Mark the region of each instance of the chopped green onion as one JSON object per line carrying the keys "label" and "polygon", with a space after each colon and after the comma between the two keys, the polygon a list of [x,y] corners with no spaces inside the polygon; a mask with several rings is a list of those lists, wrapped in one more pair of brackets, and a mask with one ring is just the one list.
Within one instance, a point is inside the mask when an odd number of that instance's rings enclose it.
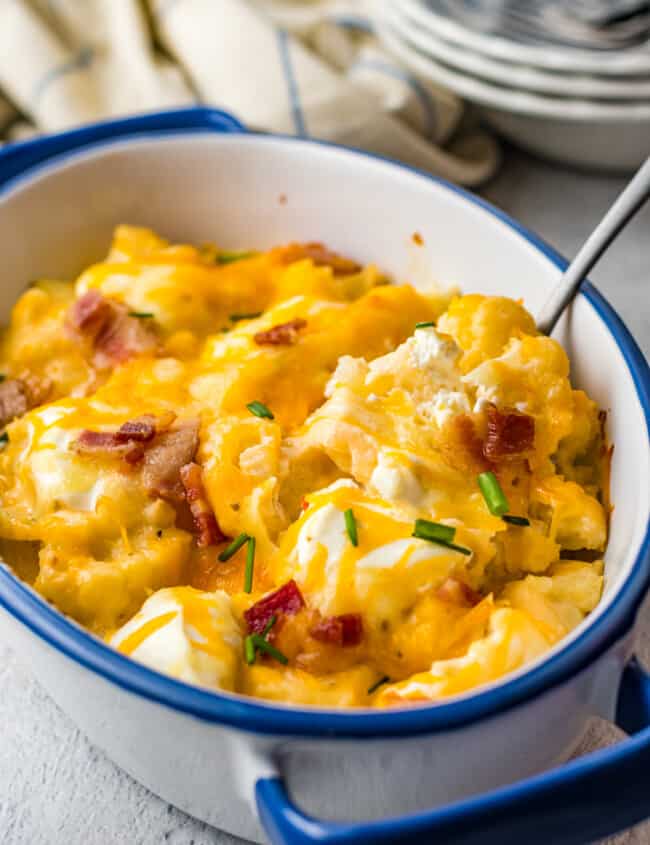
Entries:
{"label": "chopped green onion", "polygon": [[288,658],[281,652],[268,642],[268,641],[258,634],[254,634],[249,636],[252,640],[254,647],[259,650],[266,653],[285,666],[288,662]]}
{"label": "chopped green onion", "polygon": [[456,533],[455,527],[433,522],[423,519],[416,519],[412,536],[422,539],[434,542],[441,541],[448,543],[453,541]]}
{"label": "chopped green onion", "polygon": [[431,327],[435,327],[435,325],[436,325],[434,321],[422,321],[424,322],[420,322],[416,323],[415,328],[416,330],[419,329]]}
{"label": "chopped green onion", "polygon": [[229,319],[233,322],[255,319],[261,316],[263,312],[253,312],[249,313],[236,313],[229,315]]}
{"label": "chopped green onion", "polygon": [[226,562],[248,541],[249,537],[246,533],[242,533],[237,537],[218,555],[218,560],[222,562]]}
{"label": "chopped green onion", "polygon": [[261,636],[266,639],[271,629],[275,623],[277,619],[275,614],[271,616],[263,630]]}
{"label": "chopped green onion", "polygon": [[428,539],[427,537],[428,541],[449,549],[457,552],[466,556],[472,555],[472,550],[468,548],[461,546],[451,542],[440,540]]}
{"label": "chopped green onion", "polygon": [[247,594],[252,592],[253,581],[254,563],[256,542],[255,538],[248,536],[248,543],[245,573],[244,586],[244,590]]}
{"label": "chopped green onion", "polygon": [[522,527],[530,526],[530,522],[529,518],[507,514],[502,516],[502,520],[507,523],[518,526],[524,526]]}
{"label": "chopped green onion", "polygon": [[250,635],[245,638],[244,644],[245,652],[245,658],[248,665],[251,665],[255,662],[256,652],[255,646],[252,635]]}
{"label": "chopped green onion", "polygon": [[277,620],[276,615],[272,615],[268,621],[261,635],[250,635],[245,638],[244,644],[246,661],[248,665],[252,665],[255,661],[257,648],[260,647],[258,641],[261,639],[269,648],[265,649],[270,653],[273,653],[273,656],[281,662],[288,663],[287,658],[271,646],[266,639],[271,629]]}
{"label": "chopped green onion", "polygon": [[411,536],[431,542],[462,554],[468,556],[472,555],[472,550],[456,544],[452,542],[456,531],[453,527],[428,521],[429,520],[417,519]]}
{"label": "chopped green onion", "polygon": [[244,251],[234,252],[222,251],[216,257],[216,262],[219,264],[224,265],[232,263],[252,257],[256,254],[252,251]]}
{"label": "chopped green onion", "polygon": [[356,520],[352,508],[348,508],[344,513],[345,525],[348,536],[352,545],[356,547],[358,546],[358,537]]}
{"label": "chopped green onion", "polygon": [[479,487],[482,493],[489,510],[494,515],[500,517],[507,513],[509,509],[508,501],[496,477],[493,472],[489,471],[480,474],[477,479]]}
{"label": "chopped green onion", "polygon": [[254,415],[260,418],[265,418],[270,420],[274,420],[274,416],[270,409],[262,403],[256,400],[251,402],[246,405],[247,409]]}
{"label": "chopped green onion", "polygon": [[3,449],[9,442],[9,436],[7,432],[6,431],[1,434],[0,435],[0,449]]}
{"label": "chopped green onion", "polygon": [[0,383],[6,380],[6,375],[4,374],[0,374]]}
{"label": "chopped green onion", "polygon": [[154,316],[153,312],[149,312],[129,311],[127,316],[144,319],[149,318],[153,318]]}
{"label": "chopped green onion", "polygon": [[387,676],[383,676],[376,682],[368,688],[367,693],[369,696],[373,693],[381,686],[386,683],[390,682],[390,678]]}

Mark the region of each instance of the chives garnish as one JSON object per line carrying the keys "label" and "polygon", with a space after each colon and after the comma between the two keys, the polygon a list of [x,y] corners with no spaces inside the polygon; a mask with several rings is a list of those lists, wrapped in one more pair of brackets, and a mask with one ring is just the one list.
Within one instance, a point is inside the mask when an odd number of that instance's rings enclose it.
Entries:
{"label": "chives garnish", "polygon": [[386,676],[381,677],[381,678],[368,688],[367,693],[369,696],[373,693],[381,686],[386,683],[390,682],[390,677]]}
{"label": "chives garnish", "polygon": [[425,538],[430,542],[460,553],[466,556],[472,555],[472,550],[468,548],[464,547],[448,541],[432,539],[433,538]]}
{"label": "chives garnish", "polygon": [[248,542],[246,563],[244,583],[244,591],[247,593],[252,593],[255,551],[256,541],[254,537],[248,536]]}
{"label": "chives garnish", "polygon": [[153,318],[154,316],[153,312],[149,312],[129,311],[127,316],[144,319],[149,318]]}
{"label": "chives garnish", "polygon": [[431,521],[417,519],[411,536],[431,542],[470,557],[472,550],[456,544],[451,541],[455,535],[455,528],[432,522]]}
{"label": "chives garnish", "polygon": [[246,405],[247,409],[254,415],[260,418],[265,418],[271,420],[275,418],[269,408],[259,401],[255,400]]}
{"label": "chives garnish", "polygon": [[255,319],[261,316],[263,312],[252,312],[250,313],[236,313],[229,315],[229,319],[233,322],[236,322],[246,320],[250,320]]}
{"label": "chives garnish", "polygon": [[448,543],[453,541],[455,536],[456,531],[455,527],[433,522],[423,519],[416,519],[412,536],[422,539],[434,542],[441,541]]}
{"label": "chives garnish", "polygon": [[275,614],[270,617],[262,632],[261,636],[266,639],[266,638],[277,619]]}
{"label": "chives garnish", "polygon": [[502,520],[507,523],[518,526],[524,526],[522,527],[530,526],[530,522],[529,518],[507,514],[502,516]]}
{"label": "chives garnish", "polygon": [[415,324],[415,330],[419,329],[431,327],[435,327],[435,325],[436,325],[434,321],[422,321],[424,322],[419,322]]}
{"label": "chives garnish", "polygon": [[255,645],[251,634],[244,639],[245,658],[248,665],[252,665],[255,661],[256,653]]}
{"label": "chives garnish", "polygon": [[[255,662],[256,652],[258,646],[257,639],[259,638],[268,645],[267,636],[277,619],[276,615],[272,615],[265,626],[261,635],[250,635],[246,637],[244,642],[246,662],[251,665]],[[271,646],[269,647],[278,654],[273,655],[282,662],[284,657],[284,663],[289,662],[283,654]]]}
{"label": "chives garnish", "polygon": [[218,264],[225,265],[249,258],[255,255],[255,253],[251,251],[232,252],[224,251],[216,255],[216,261]]}
{"label": "chives garnish", "polygon": [[6,431],[1,434],[0,435],[0,449],[3,449],[9,442],[9,436],[7,432]]}
{"label": "chives garnish", "polygon": [[496,516],[501,517],[508,512],[509,508],[507,499],[496,477],[493,472],[489,471],[480,474],[477,479],[478,484],[490,512]]}
{"label": "chives garnish", "polygon": [[228,561],[247,541],[249,537],[246,533],[242,533],[237,537],[218,555],[218,560],[222,562]]}
{"label": "chives garnish", "polygon": [[285,655],[272,645],[268,641],[258,634],[252,634],[250,637],[255,648],[266,653],[273,658],[284,665],[288,664],[288,659]]}
{"label": "chives garnish", "polygon": [[352,508],[348,508],[344,513],[345,525],[348,536],[352,545],[356,547],[358,546],[358,537],[356,520]]}

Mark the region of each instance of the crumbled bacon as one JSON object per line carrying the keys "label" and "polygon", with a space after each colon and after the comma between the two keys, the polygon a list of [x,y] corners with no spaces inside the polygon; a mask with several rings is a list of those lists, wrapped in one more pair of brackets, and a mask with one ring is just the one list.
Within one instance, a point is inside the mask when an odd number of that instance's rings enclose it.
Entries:
{"label": "crumbled bacon", "polygon": [[490,462],[486,458],[483,452],[483,441],[476,429],[475,424],[471,416],[466,414],[461,414],[454,417],[441,429],[440,448],[442,453],[449,464],[456,469],[469,475],[476,475],[491,468]]}
{"label": "crumbled bacon", "polygon": [[110,317],[111,311],[111,303],[103,297],[99,291],[93,289],[88,291],[76,300],[69,310],[67,318],[68,326],[75,331],[94,338],[103,327]]}
{"label": "crumbled bacon", "polygon": [[310,630],[311,636],[322,642],[345,647],[358,645],[362,641],[363,631],[362,619],[360,614],[343,614],[343,615],[327,617],[320,620]]}
{"label": "crumbled bacon", "polygon": [[152,440],[156,433],[156,419],[150,415],[144,415],[131,421],[127,421],[116,431],[101,432],[90,430],[83,430],[73,444],[75,451],[82,453],[95,453],[108,452],[124,458],[130,464],[136,464],[144,458],[144,445]]}
{"label": "crumbled bacon", "polygon": [[534,444],[535,430],[535,421],[533,417],[514,410],[500,411],[495,405],[491,404],[487,406],[487,435],[483,445],[483,452],[486,458],[491,461],[498,461],[519,456],[531,450]]}
{"label": "crumbled bacon", "polygon": [[0,384],[0,428],[6,425],[11,421],[27,412],[31,406],[29,394],[27,387],[23,381],[19,379],[8,379]]}
{"label": "crumbled bacon", "polygon": [[316,266],[328,266],[332,268],[335,274],[352,274],[360,271],[361,267],[358,263],[342,256],[328,249],[324,244],[316,242],[310,242],[305,244],[293,243],[273,251],[286,265],[304,259],[311,259]]}
{"label": "crumbled bacon", "polygon": [[150,496],[175,501],[182,501],[186,495],[180,476],[180,468],[192,462],[198,447],[199,419],[189,419],[180,423],[174,428],[158,434],[148,446],[145,452],[143,470],[143,483]]}
{"label": "crumbled bacon", "polygon": [[143,416],[127,422],[122,425],[117,433],[117,437],[127,440],[142,442],[148,442],[153,439],[156,433],[156,421],[154,417],[150,415],[143,415]]}
{"label": "crumbled bacon", "polygon": [[448,577],[436,591],[436,596],[443,601],[463,606],[473,607],[482,600],[482,596],[467,584],[461,580],[453,577]]}
{"label": "crumbled bacon", "polygon": [[202,547],[212,546],[226,539],[220,529],[207,497],[203,483],[202,470],[198,463],[192,462],[180,467],[180,477],[191,512],[197,534],[197,546]]}
{"label": "crumbled bacon", "polygon": [[296,343],[299,331],[307,326],[307,321],[302,318],[296,318],[285,323],[274,326],[268,330],[257,332],[254,336],[255,343],[259,345],[292,345]]}
{"label": "crumbled bacon", "polygon": [[157,338],[151,326],[138,317],[130,316],[126,306],[103,297],[97,290],[90,290],[79,298],[68,311],[67,328],[91,342],[94,351],[93,363],[101,369],[110,367],[123,362],[136,355],[145,354],[154,354],[158,346]]}
{"label": "crumbled bacon", "polygon": [[292,579],[274,592],[266,596],[245,611],[244,616],[248,629],[252,633],[261,633],[273,615],[283,614],[288,615],[296,615],[305,605],[303,597],[295,581]]}

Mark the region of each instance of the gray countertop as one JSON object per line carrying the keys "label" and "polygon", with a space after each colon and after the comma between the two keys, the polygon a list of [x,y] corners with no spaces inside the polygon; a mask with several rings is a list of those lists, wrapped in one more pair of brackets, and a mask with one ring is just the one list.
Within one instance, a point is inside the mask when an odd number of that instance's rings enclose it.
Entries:
{"label": "gray countertop", "polygon": [[[47,697],[15,656],[0,642],[0,723],[3,729],[0,756],[0,839],[4,845],[116,845],[207,845],[240,841],[206,827],[159,800],[124,774],[84,739],[64,714]],[[505,165],[499,175],[484,192],[485,196],[542,236],[564,254],[571,257],[625,182],[623,178],[571,172],[507,149]],[[629,227],[591,277],[622,315],[648,357],[650,353],[650,205]],[[583,743],[584,750],[616,740],[617,731],[605,723],[594,723]],[[630,845],[650,844],[650,824],[610,841]],[[644,636],[643,653],[650,658],[649,638]]]}

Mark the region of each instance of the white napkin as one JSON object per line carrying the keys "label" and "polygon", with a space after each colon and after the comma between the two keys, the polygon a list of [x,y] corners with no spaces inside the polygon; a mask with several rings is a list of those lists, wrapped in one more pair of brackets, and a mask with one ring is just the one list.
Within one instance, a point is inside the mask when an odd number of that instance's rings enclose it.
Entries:
{"label": "white napkin", "polygon": [[382,51],[371,30],[372,0],[119,0],[1,0],[0,5],[0,134],[11,140],[38,132],[51,132],[103,118],[200,102],[230,110],[251,128],[315,137],[347,144],[397,158],[460,183],[476,186],[494,174],[500,158],[496,141],[465,118],[465,106],[454,95],[410,73]]}

